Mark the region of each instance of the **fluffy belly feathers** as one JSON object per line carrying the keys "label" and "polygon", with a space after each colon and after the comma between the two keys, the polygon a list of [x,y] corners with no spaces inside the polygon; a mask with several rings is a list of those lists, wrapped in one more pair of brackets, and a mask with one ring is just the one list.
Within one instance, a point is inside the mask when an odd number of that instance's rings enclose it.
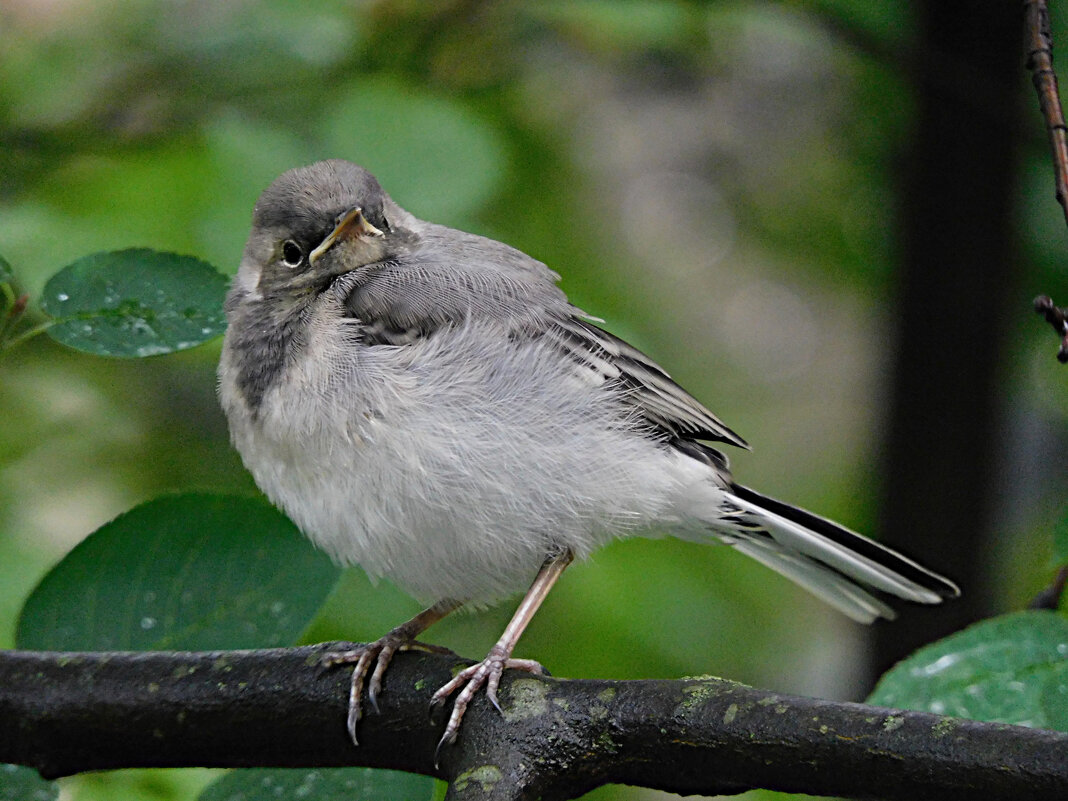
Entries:
{"label": "fluffy belly feathers", "polygon": [[346,373],[331,371],[293,376],[302,388],[301,402],[285,405],[269,390],[255,421],[233,428],[234,443],[262,490],[288,513],[309,538],[341,563],[361,565],[372,576],[385,576],[427,604],[445,597],[484,605],[525,587],[547,555],[566,547],[582,557],[614,536],[632,534],[670,516],[669,507],[679,488],[678,460],[654,441],[633,435],[635,426],[605,389],[591,386],[577,403],[573,382],[583,381],[537,343],[503,343],[499,353],[486,353],[487,338],[458,328],[412,345],[363,347],[356,367]]}

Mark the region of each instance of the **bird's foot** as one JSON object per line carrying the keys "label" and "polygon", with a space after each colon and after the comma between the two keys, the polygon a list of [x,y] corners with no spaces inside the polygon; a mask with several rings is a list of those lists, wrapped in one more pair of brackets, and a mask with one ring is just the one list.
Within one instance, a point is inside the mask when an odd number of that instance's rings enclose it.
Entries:
{"label": "bird's foot", "polygon": [[547,673],[542,665],[533,660],[523,659],[512,659],[503,647],[498,645],[493,647],[484,660],[461,671],[435,693],[431,700],[431,707],[440,707],[454,693],[459,690],[453,708],[437,750],[456,741],[462,719],[468,706],[478,691],[484,686],[487,698],[500,713],[501,709],[497,696],[497,692],[504,669],[515,669],[539,675]]}
{"label": "bird's foot", "polygon": [[[353,744],[358,745],[356,727],[362,715],[361,706],[365,682],[367,683],[367,700],[376,713],[379,711],[377,699],[381,689],[383,677],[395,653],[399,651],[418,650],[434,653],[453,654],[449,649],[416,641],[399,627],[372,643],[364,644],[349,650],[332,652],[323,656],[321,663],[325,669],[342,665],[355,664],[351,678],[347,724],[347,729]],[[366,681],[370,671],[370,679]]]}

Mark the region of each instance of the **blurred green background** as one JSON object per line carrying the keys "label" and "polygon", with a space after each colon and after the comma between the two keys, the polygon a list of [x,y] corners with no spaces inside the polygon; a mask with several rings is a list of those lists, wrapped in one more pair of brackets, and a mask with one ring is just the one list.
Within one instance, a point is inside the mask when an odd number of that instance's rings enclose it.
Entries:
{"label": "blurred green background", "polygon": [[[255,197],[282,170],[326,157],[346,157],[371,169],[397,201],[419,216],[507,241],[552,266],[573,301],[651,355],[754,446],[731,457],[739,480],[867,532],[886,529],[886,466],[901,402],[902,281],[915,154],[925,106],[915,57],[933,34],[927,5],[892,2],[437,2],[276,2],[5,0],[0,9],[0,247],[33,299],[53,271],[92,251],[143,246],[195,255],[232,274],[239,261]],[[91,359],[40,337],[0,360],[0,646],[10,647],[20,603],[51,564],[94,528],[141,501],[171,490],[255,491],[229,443],[214,391],[218,343],[173,356],[137,361]],[[665,539],[616,543],[567,573],[520,644],[518,655],[538,658],[557,676],[629,678],[716,674],[764,687],[834,698],[861,698],[872,682],[871,634],[735,552]],[[1003,145],[1011,163],[1001,220],[987,220],[967,204],[942,209],[978,230],[1008,223],[1010,291],[995,293],[1007,323],[992,327],[969,308],[940,308],[998,368],[990,385],[976,386],[962,373],[956,394],[991,407],[991,427],[961,434],[985,441],[982,525],[965,524],[950,562],[910,545],[911,553],[951,576],[975,576],[957,619],[1021,607],[1049,580],[1049,528],[1064,506],[1068,372],[1054,361],[1055,340],[1028,308],[1039,291],[1065,304],[1068,234],[1055,201],[1044,136],[1020,52],[1002,77],[1013,89]],[[404,594],[353,569],[306,639],[372,639],[418,610]],[[206,773],[142,771],[65,779],[69,798],[186,799]],[[505,606],[439,623],[428,638],[477,659],[494,641],[513,609]],[[651,791],[604,787],[596,799],[660,797]],[[935,482],[915,507],[945,505]],[[920,466],[934,442],[908,442]],[[964,425],[959,419],[935,417],[938,431]],[[1057,17],[1055,35],[1068,42],[1068,27]]]}

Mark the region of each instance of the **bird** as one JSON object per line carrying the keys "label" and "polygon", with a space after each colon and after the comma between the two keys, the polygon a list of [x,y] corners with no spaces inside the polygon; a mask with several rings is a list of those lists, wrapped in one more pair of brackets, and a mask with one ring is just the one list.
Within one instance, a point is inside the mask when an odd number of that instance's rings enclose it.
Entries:
{"label": "bird", "polygon": [[438,748],[456,741],[465,711],[481,689],[499,711],[498,688],[505,669],[542,673],[537,661],[513,658],[516,642],[567,565],[617,538],[670,535],[697,542],[726,544],[785,576],[862,624],[896,615],[890,599],[933,605],[960,594],[957,585],[911,559],[830,520],[754,491],[734,480],[723,447],[749,445],[642,352],[598,325],[603,322],[571,304],[548,266],[505,243],[419,219],[394,202],[369,171],[346,160],[332,159],[289,170],[264,189],[254,206],[251,231],[225,302],[227,325],[218,371],[219,396],[235,447],[260,489],[320,548],[342,565],[360,565],[371,577],[386,577],[427,607],[376,641],[328,655],[326,665],[353,665],[346,727],[355,744],[364,698],[374,710],[394,653],[409,649],[445,650],[417,640],[424,630],[461,606],[478,610],[529,588],[504,631],[483,660],[462,670],[431,697],[438,706],[456,696]]}

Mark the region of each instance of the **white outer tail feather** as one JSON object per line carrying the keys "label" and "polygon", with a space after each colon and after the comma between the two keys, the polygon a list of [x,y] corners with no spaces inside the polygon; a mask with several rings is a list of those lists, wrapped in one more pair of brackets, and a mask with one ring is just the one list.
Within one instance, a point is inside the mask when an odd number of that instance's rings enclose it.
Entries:
{"label": "white outer tail feather", "polygon": [[725,541],[737,550],[784,576],[857,622],[869,624],[879,618],[894,619],[896,614],[893,608],[846,578],[797,553],[792,553],[773,542],[763,540],[739,538]]}
{"label": "white outer tail feather", "polygon": [[[893,619],[896,615],[890,606],[867,590],[871,589],[917,603],[934,604],[942,602],[942,596],[896,571],[825,536],[747,499],[731,494],[730,503],[756,516],[771,539],[748,535],[743,529],[720,534],[728,544],[788,578],[858,622],[871,623],[879,617]],[[895,558],[915,564],[896,553]]]}

